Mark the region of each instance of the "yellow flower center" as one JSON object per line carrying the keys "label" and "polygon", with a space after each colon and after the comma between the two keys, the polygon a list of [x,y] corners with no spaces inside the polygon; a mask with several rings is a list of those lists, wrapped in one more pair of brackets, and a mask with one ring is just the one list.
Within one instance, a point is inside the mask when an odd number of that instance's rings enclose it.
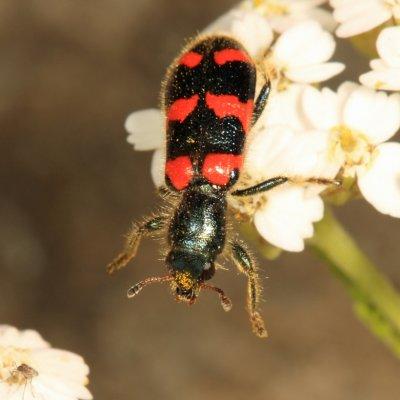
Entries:
{"label": "yellow flower center", "polygon": [[8,347],[0,346],[0,381],[5,382],[9,384],[15,384],[20,385],[26,383],[26,376],[21,372],[17,368],[23,365],[29,366],[29,350],[18,348],[12,347]]}
{"label": "yellow flower center", "polygon": [[371,162],[375,146],[372,145],[364,134],[345,125],[338,125],[331,129],[332,138],[331,155],[332,158],[340,157],[344,157],[344,176],[355,176],[356,168],[360,166],[368,167]]}
{"label": "yellow flower center", "polygon": [[390,11],[393,15],[394,21],[397,26],[400,22],[400,0],[383,0],[384,4],[388,7]]}
{"label": "yellow flower center", "polygon": [[281,0],[253,0],[253,6],[258,9],[262,12],[267,16],[280,16],[285,15],[289,13],[289,8],[287,5],[283,4]]}

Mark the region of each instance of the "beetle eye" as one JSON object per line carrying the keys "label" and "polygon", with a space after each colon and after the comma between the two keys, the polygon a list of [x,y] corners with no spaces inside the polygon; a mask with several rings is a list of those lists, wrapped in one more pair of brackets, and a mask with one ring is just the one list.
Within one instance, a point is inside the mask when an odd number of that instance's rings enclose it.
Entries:
{"label": "beetle eye", "polygon": [[204,270],[206,271],[210,269],[211,267],[211,263],[206,263],[204,266]]}

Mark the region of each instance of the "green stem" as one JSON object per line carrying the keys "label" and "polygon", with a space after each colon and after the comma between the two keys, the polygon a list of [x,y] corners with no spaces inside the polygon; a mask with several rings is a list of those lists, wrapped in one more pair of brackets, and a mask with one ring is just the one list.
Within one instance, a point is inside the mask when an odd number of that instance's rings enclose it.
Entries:
{"label": "green stem", "polygon": [[315,235],[310,239],[309,244],[330,266],[333,272],[344,284],[354,301],[354,309],[356,313],[369,329],[400,358],[400,296],[391,283],[381,274],[377,268],[360,249],[351,236],[344,229],[331,212],[327,210],[324,219],[316,225]]}

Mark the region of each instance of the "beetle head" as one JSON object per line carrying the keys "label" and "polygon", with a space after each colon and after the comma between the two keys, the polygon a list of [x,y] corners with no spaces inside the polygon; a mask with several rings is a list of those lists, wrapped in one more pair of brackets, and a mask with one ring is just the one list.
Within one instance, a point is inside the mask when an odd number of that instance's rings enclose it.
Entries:
{"label": "beetle head", "polygon": [[168,254],[166,261],[167,267],[171,274],[174,278],[176,299],[180,301],[185,301],[190,303],[194,303],[198,295],[200,286],[205,280],[210,279],[213,275],[215,270],[214,266],[203,254],[179,250],[173,250]]}

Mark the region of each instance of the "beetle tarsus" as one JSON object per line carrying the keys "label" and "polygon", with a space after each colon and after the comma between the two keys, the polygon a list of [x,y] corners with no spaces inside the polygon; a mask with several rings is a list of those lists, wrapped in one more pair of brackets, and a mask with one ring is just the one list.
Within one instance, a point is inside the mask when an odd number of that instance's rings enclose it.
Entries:
{"label": "beetle tarsus", "polygon": [[215,286],[203,283],[199,286],[203,289],[210,290],[217,292],[219,294],[221,305],[224,311],[229,312],[232,308],[232,303],[230,299],[226,296],[224,291],[222,289]]}
{"label": "beetle tarsus", "polygon": [[258,337],[263,338],[267,337],[267,333],[263,319],[257,310],[260,296],[260,287],[258,281],[258,276],[254,261],[246,249],[241,243],[235,241],[231,243],[231,258],[239,270],[241,272],[247,276],[248,281],[248,285],[247,308],[249,313],[253,331]]}

